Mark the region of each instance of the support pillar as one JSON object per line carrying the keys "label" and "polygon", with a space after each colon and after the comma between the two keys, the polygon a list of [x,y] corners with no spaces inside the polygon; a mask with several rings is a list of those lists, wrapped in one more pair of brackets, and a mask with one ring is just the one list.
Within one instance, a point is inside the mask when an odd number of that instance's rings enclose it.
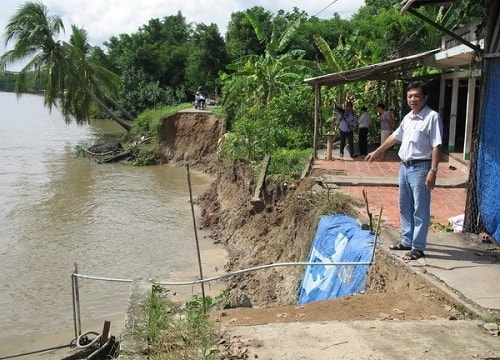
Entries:
{"label": "support pillar", "polygon": [[459,79],[458,77],[454,77],[452,83],[452,95],[451,102],[450,117],[449,132],[448,151],[451,153],[455,151],[456,131],[457,113],[458,101]]}
{"label": "support pillar", "polygon": [[466,117],[465,134],[464,141],[463,160],[470,160],[470,156],[472,145],[472,137],[474,118],[474,107],[476,91],[476,77],[470,77],[468,81],[467,105],[466,112]]}

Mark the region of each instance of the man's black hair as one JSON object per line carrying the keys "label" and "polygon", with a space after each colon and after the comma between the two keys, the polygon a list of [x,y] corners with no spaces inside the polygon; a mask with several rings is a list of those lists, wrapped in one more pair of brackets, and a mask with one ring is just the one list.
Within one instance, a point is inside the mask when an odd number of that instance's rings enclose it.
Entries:
{"label": "man's black hair", "polygon": [[428,95],[427,86],[423,81],[412,81],[414,82],[410,82],[407,87],[407,92],[412,89],[419,88],[421,89],[424,96]]}

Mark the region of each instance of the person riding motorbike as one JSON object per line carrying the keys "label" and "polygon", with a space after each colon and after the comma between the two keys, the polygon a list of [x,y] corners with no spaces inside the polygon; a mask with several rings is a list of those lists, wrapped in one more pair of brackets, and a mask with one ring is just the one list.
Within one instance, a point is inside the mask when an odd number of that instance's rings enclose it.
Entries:
{"label": "person riding motorbike", "polygon": [[201,85],[197,91],[195,95],[195,104],[194,102],[195,109],[200,109],[202,110],[206,108],[206,99],[202,91]]}

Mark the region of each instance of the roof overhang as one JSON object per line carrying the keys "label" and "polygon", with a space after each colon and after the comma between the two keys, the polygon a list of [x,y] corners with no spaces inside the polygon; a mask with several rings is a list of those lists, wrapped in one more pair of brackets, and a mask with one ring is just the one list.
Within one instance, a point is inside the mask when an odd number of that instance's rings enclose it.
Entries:
{"label": "roof overhang", "polygon": [[[426,64],[442,68],[449,68],[453,67],[455,68],[467,66],[471,64],[477,56],[477,52],[476,52],[468,46],[462,44],[457,46],[437,52],[434,57],[432,63],[428,63]],[[484,39],[482,39],[473,43],[479,47],[479,48],[484,49]]]}
{"label": "roof overhang", "polygon": [[403,11],[405,11],[410,8],[417,8],[423,6],[445,6],[461,0],[404,0],[401,2],[402,10]]}
{"label": "roof overhang", "polygon": [[441,49],[435,49],[429,51],[401,58],[362,67],[312,78],[305,79],[304,82],[311,85],[321,85],[336,86],[351,82],[371,80],[390,80],[398,78],[403,78],[401,74],[403,70],[408,70],[410,65],[414,65],[420,61],[433,57]]}

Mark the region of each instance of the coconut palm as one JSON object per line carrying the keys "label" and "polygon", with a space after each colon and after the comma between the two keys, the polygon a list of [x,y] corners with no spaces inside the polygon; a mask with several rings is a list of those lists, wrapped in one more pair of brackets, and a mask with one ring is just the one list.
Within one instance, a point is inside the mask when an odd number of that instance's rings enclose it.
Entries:
{"label": "coconut palm", "polygon": [[[68,94],[65,99],[68,103],[68,114],[76,114],[80,113],[80,118],[88,118],[88,111],[93,100],[98,104],[125,129],[130,130],[130,124],[122,120],[112,112],[106,103],[117,109],[131,121],[136,119],[120,104],[107,94],[110,93],[117,96],[121,87],[121,80],[116,74],[88,60],[92,48],[88,42],[87,32],[83,29],[72,25],[72,32],[69,43],[64,44],[67,51],[68,57],[73,65],[70,69],[70,73],[77,81],[69,83],[66,91]],[[72,103],[75,99],[78,103]]]}
{"label": "coconut palm", "polygon": [[[77,122],[84,122],[89,120],[91,104],[95,102],[102,108],[127,131],[131,130],[131,125],[116,115],[101,99],[110,100],[102,89],[101,84],[108,89],[118,89],[118,78],[114,74],[88,62],[87,58],[90,47],[87,40],[85,31],[74,26],[72,28],[73,32],[69,43],[56,40],[60,32],[64,30],[64,25],[60,17],[48,14],[48,9],[40,2],[26,2],[18,10],[10,19],[6,27],[5,38],[5,44],[14,43],[14,47],[0,57],[0,65],[3,69],[7,65],[21,60],[30,59],[17,76],[15,90],[19,97],[26,89],[26,83],[27,75],[34,72],[38,78],[43,80],[45,85],[44,94],[44,102],[51,110],[53,106],[60,107],[67,120],[73,115]],[[129,119],[134,120],[131,116],[126,115]]]}

